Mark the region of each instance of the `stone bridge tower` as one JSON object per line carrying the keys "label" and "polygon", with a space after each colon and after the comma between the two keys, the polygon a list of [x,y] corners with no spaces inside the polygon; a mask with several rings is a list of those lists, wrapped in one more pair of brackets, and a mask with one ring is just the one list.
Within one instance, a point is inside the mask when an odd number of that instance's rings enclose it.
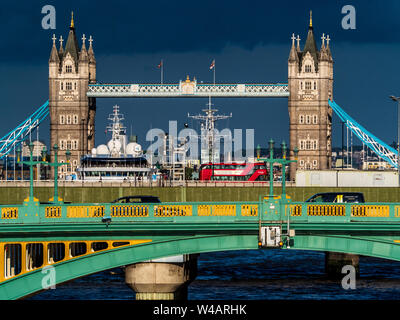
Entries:
{"label": "stone bridge tower", "polygon": [[[82,35],[82,45],[80,51],[76,36],[74,22],[72,13],[71,23],[67,41],[64,50],[62,44],[63,40],[61,35],[59,50],[56,46],[56,38],[53,34],[53,44],[49,61],[49,99],[50,121],[50,142],[51,150],[56,143],[59,148],[59,161],[66,161],[65,154],[67,150],[71,150],[71,156],[70,165],[60,167],[57,175],[61,178],[65,178],[65,175],[75,173],[76,168],[80,163],[80,158],[94,147],[94,124],[96,108],[95,98],[88,98],[86,94],[88,90],[88,83],[96,83],[96,62],[92,45],[92,37],[89,38],[89,47],[87,51],[85,44],[86,36]],[[54,156],[53,150],[50,155]]]}
{"label": "stone bridge tower", "polygon": [[314,34],[312,22],[312,16],[310,13],[310,20],[307,38],[303,50],[300,49],[300,40],[299,36],[292,36],[292,45],[289,56],[288,63],[288,82],[290,95],[288,103],[290,126],[290,155],[292,160],[294,157],[293,150],[296,146],[299,150],[298,163],[291,163],[290,172],[291,179],[295,178],[296,167],[302,170],[322,170],[331,168],[331,152],[332,109],[328,106],[328,99],[333,99],[333,61],[329,45],[330,39],[323,34],[321,38],[322,42],[320,50],[318,51]]}

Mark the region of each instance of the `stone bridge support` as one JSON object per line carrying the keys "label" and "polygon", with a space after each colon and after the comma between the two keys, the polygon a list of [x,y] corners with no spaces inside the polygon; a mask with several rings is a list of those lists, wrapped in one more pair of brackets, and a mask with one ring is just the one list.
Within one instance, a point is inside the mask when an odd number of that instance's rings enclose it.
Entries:
{"label": "stone bridge support", "polygon": [[189,284],[194,280],[197,275],[197,255],[183,255],[174,257],[147,261],[134,264],[125,267],[125,283],[136,292],[136,300],[187,300],[187,289]]}
{"label": "stone bridge support", "polygon": [[346,275],[342,273],[342,268],[346,265],[351,265],[355,268],[357,276],[359,275],[359,255],[341,253],[335,252],[325,252],[325,270],[328,277],[333,278],[342,278]]}

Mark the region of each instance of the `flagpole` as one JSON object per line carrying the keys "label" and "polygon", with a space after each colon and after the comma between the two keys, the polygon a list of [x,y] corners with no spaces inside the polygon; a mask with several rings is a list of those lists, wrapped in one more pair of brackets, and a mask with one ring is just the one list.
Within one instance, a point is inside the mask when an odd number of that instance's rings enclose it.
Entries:
{"label": "flagpole", "polygon": [[215,68],[216,70],[215,58],[214,60],[213,75],[214,87],[215,85]]}
{"label": "flagpole", "polygon": [[161,59],[161,84],[163,84],[163,59]]}

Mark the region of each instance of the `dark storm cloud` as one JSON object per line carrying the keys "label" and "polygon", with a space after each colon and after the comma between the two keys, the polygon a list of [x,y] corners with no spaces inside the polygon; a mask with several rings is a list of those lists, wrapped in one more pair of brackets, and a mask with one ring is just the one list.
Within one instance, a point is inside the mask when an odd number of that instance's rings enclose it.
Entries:
{"label": "dark storm cloud", "polygon": [[[3,36],[0,45],[2,61],[10,61],[43,62],[47,60],[51,44],[51,35],[55,33],[66,38],[69,24],[71,10],[75,11],[75,23],[79,38],[83,32],[92,34],[96,42],[96,50],[104,54],[119,54],[198,51],[219,52],[227,45],[239,46],[246,49],[251,49],[258,45],[264,45],[274,43],[289,43],[291,33],[306,32],[309,10],[313,10],[314,27],[318,35],[323,32],[331,34],[331,38],[339,41],[383,43],[400,42],[400,33],[391,31],[399,29],[398,11],[400,4],[396,1],[330,1],[227,1],[204,0],[197,1],[73,1],[23,1],[2,3],[0,16],[3,32]],[[352,4],[356,8],[357,18],[357,29],[349,31],[341,29],[342,14],[340,9],[346,4]],[[41,25],[42,15],[41,8],[47,4],[53,5],[56,9],[56,30],[42,30]]]}

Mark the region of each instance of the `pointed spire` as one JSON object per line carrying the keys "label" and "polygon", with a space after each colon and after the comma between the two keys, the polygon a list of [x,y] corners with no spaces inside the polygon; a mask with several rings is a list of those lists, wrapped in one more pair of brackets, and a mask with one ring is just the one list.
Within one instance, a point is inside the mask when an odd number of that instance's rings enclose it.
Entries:
{"label": "pointed spire", "polygon": [[314,60],[316,71],[318,67],[318,58],[319,54],[316,43],[313,31],[312,20],[312,13],[310,10],[310,23],[308,32],[307,37],[303,51],[303,55],[307,53],[308,52],[310,53]]}
{"label": "pointed spire", "polygon": [[295,43],[296,38],[293,32],[291,39],[292,40],[292,44],[289,56],[289,61],[297,61],[298,59],[298,55],[296,50]]}
{"label": "pointed spire", "polygon": [[88,57],[89,55],[89,62],[94,63],[96,62],[94,55],[93,47],[92,45],[93,39],[91,35],[90,36],[88,41],[89,41]]}
{"label": "pointed spire", "polygon": [[329,61],[333,61],[332,56],[330,49],[329,43],[331,39],[330,39],[329,35],[327,35],[326,40],[327,44],[326,46],[326,50]]}
{"label": "pointed spire", "polygon": [[79,53],[79,48],[78,43],[76,37],[75,30],[74,26],[73,13],[72,13],[70,29],[68,36],[64,54],[63,57],[64,57],[69,53],[72,57],[73,58],[75,63],[79,62],[78,61]]}
{"label": "pointed spire", "polygon": [[80,61],[87,62],[88,60],[88,54],[86,50],[85,44],[85,40],[86,40],[85,34],[83,34],[82,39],[82,45],[80,53],[79,58]]}
{"label": "pointed spire", "polygon": [[53,40],[53,44],[50,56],[49,62],[54,62],[59,63],[60,60],[59,59],[58,52],[56,46],[56,37],[54,33],[52,39]]}
{"label": "pointed spire", "polygon": [[64,54],[64,49],[62,45],[62,44],[64,40],[61,35],[59,40],[60,42],[60,49],[58,51],[58,55],[60,58],[61,60]]}
{"label": "pointed spire", "polygon": [[73,14],[73,10],[71,13],[71,18],[70,29],[74,29],[74,23]]}
{"label": "pointed spire", "polygon": [[300,46],[300,40],[301,40],[298,34],[296,39],[297,43],[297,47],[296,48],[297,52],[300,52],[301,51]]}
{"label": "pointed spire", "polygon": [[321,38],[322,42],[320,50],[319,59],[321,61],[325,61],[329,60],[327,52],[325,45],[325,40],[326,38],[324,32]]}

